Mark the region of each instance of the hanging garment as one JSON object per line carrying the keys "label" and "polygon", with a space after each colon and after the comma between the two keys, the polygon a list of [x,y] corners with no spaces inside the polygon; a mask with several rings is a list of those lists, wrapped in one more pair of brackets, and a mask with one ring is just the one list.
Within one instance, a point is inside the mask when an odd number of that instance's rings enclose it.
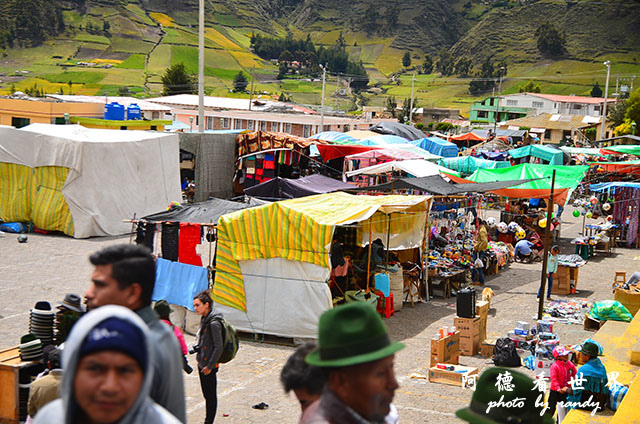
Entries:
{"label": "hanging garment", "polygon": [[152,296],[152,300],[156,301],[164,299],[171,304],[183,306],[193,311],[193,297],[202,291],[208,289],[208,271],[205,267],[191,265],[168,261],[162,258],[158,258],[156,262],[156,279],[154,289]]}
{"label": "hanging garment", "polygon": [[263,167],[265,170],[272,169],[270,170],[275,169],[275,163],[274,156],[273,154],[267,153],[266,155],[265,153],[265,158],[263,163]]}
{"label": "hanging garment", "polygon": [[180,263],[202,266],[202,262],[201,258],[196,251],[196,246],[201,243],[201,226],[198,224],[184,223],[180,223],[179,242],[178,244],[179,258]]}
{"label": "hanging garment", "polygon": [[154,237],[156,228],[155,223],[143,222],[138,222],[136,232],[136,244],[140,244],[148,248],[153,252],[154,246]]}
{"label": "hanging garment", "polygon": [[178,245],[179,223],[163,223],[162,226],[161,243],[162,253],[162,257],[167,260],[174,261],[178,261]]}

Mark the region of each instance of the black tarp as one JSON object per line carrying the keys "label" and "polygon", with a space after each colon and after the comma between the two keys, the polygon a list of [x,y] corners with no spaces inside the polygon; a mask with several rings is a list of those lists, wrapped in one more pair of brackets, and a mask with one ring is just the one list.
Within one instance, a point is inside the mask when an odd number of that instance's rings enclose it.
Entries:
{"label": "black tarp", "polygon": [[244,194],[260,199],[275,200],[297,198],[312,195],[344,190],[348,190],[354,188],[354,186],[335,179],[318,174],[296,179],[291,179],[278,177],[249,188],[244,190]]}
{"label": "black tarp", "polygon": [[427,137],[423,132],[411,126],[395,122],[382,122],[377,124],[370,127],[368,131],[378,132],[376,133],[394,135],[406,138],[409,140],[417,140],[422,139]]}
{"label": "black tarp", "polygon": [[212,223],[216,224],[220,216],[239,210],[251,207],[258,206],[256,204],[236,202],[214,198],[209,200],[201,202],[177,206],[173,207],[169,210],[148,215],[140,219],[153,222],[184,222],[205,224],[206,223]]}
{"label": "black tarp", "polygon": [[435,175],[418,178],[407,178],[395,179],[394,181],[378,185],[356,189],[358,191],[388,191],[406,189],[418,190],[438,195],[451,195],[475,192],[484,192],[506,188],[532,181],[534,179],[527,179],[485,183],[469,183],[465,184],[449,183],[440,176]]}

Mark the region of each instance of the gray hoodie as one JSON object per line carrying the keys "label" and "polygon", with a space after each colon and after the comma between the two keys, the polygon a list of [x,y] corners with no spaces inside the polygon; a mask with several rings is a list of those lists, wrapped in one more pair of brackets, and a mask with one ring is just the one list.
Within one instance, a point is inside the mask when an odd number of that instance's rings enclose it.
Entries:
{"label": "gray hoodie", "polygon": [[116,317],[126,320],[140,328],[144,336],[144,341],[147,352],[147,366],[144,372],[144,380],[137,398],[129,411],[119,420],[117,424],[140,424],[145,423],[180,424],[180,421],[163,408],[151,400],[149,395],[153,378],[153,351],[149,344],[149,330],[141,318],[128,309],[120,306],[108,305],[92,311],[83,317],[76,323],[67,340],[63,351],[62,358],[64,373],[61,386],[61,398],[48,404],[38,412],[33,424],[46,424],[50,423],[69,424],[75,424],[78,409],[73,391],[74,381],[79,359],[79,354],[82,343],[93,328],[107,318]]}

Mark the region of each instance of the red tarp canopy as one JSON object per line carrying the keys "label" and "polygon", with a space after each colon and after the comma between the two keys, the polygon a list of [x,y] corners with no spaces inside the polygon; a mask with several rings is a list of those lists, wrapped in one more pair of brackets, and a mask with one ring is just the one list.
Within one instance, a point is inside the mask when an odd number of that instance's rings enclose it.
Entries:
{"label": "red tarp canopy", "polygon": [[477,135],[472,132],[467,133],[449,137],[449,141],[484,141],[487,139]]}
{"label": "red tarp canopy", "polygon": [[322,158],[325,162],[333,159],[377,149],[386,148],[384,147],[371,146],[351,145],[338,145],[318,144],[316,146]]}

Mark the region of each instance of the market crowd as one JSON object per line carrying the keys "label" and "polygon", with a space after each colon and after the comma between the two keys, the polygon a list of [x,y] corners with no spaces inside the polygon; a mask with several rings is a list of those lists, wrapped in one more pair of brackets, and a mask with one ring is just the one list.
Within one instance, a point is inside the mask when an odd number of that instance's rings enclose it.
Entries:
{"label": "market crowd", "polygon": [[[205,424],[213,423],[217,408],[217,373],[223,349],[224,331],[222,314],[213,307],[213,301],[207,291],[197,294],[193,300],[194,310],[202,317],[196,343],[189,351],[180,330],[169,321],[170,305],[160,300],[152,307],[151,299],[155,280],[155,265],[153,255],[144,247],[132,245],[115,245],[89,256],[94,269],[85,296],[88,311],[73,326],[61,349],[47,348],[45,361],[46,369],[32,384],[29,402],[29,421],[36,423],[186,423],[185,397],[182,372],[193,372],[185,356],[196,351],[196,364],[206,405]],[[373,307],[363,302],[353,302],[326,311],[319,319],[317,344],[307,343],[298,348],[285,363],[280,376],[285,392],[294,392],[302,409],[301,424],[330,423],[337,424],[398,423],[400,413],[393,403],[394,395],[399,386],[394,373],[394,357],[405,345],[392,341],[380,316]],[[579,405],[587,393],[597,400],[607,393],[607,373],[598,357],[603,354],[595,343],[585,342],[581,348],[587,362],[578,369],[567,360],[567,352],[559,349],[553,353],[557,360],[552,368],[550,403],[543,408],[536,401],[535,381],[520,372],[497,367],[490,368],[479,378],[469,407],[456,411],[458,417],[469,422],[513,422],[548,423],[558,404],[559,418],[562,405]],[[497,389],[507,376],[513,389],[505,393]],[[585,383],[579,391],[570,382],[578,374]],[[522,404],[513,409],[514,399]]]}

